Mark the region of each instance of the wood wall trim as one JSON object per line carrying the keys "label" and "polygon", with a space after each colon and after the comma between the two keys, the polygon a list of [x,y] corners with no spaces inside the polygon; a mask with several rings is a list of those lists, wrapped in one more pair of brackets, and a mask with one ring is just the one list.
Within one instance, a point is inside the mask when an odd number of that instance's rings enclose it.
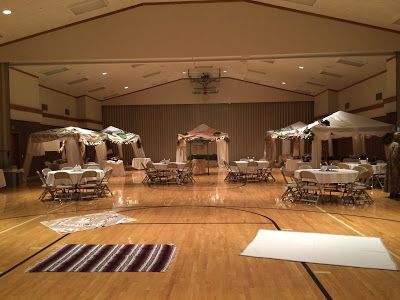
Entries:
{"label": "wood wall trim", "polygon": [[368,111],[384,107],[384,103],[378,103],[376,104],[359,108],[353,109],[346,112],[352,113],[356,113]]}
{"label": "wood wall trim", "polygon": [[32,77],[37,78],[35,79],[39,79],[39,76],[37,76],[33,74],[26,72],[15,67],[10,66],[10,67],[8,68],[13,70],[29,76]]}
{"label": "wood wall trim", "polygon": [[280,6],[262,2],[253,0],[204,0],[202,1],[198,0],[196,1],[185,2],[179,1],[158,2],[146,3],[141,3],[137,4],[124,8],[97,16],[83,20],[57,27],[41,32],[37,33],[13,40],[0,44],[0,48],[1,47],[14,43],[59,30],[105,17],[123,12],[129,10],[144,6],[167,5],[174,5],[179,4],[183,5],[198,4],[221,3],[230,2],[228,3],[239,2],[247,3],[283,10],[298,13],[315,17],[327,19],[344,23],[361,26],[378,30],[380,30],[398,34],[400,34],[400,31],[396,30],[364,23],[339,18],[295,9]]}
{"label": "wood wall trim", "polygon": [[396,96],[394,96],[389,98],[383,99],[383,103],[385,104],[393,102],[396,102],[397,101]]}
{"label": "wood wall trim", "polygon": [[16,110],[19,111],[32,113],[37,114],[42,114],[42,110],[41,109],[25,106],[13,104],[10,104],[10,109]]}
{"label": "wood wall trim", "polygon": [[348,86],[343,88],[339,90],[338,91],[338,92],[342,92],[342,91],[352,87],[368,80],[383,74],[387,72],[388,71],[385,70],[381,71],[368,77],[361,80]]}
{"label": "wood wall trim", "polygon": [[59,115],[47,113],[42,111],[42,110],[36,108],[19,105],[14,104],[10,104],[10,109],[25,112],[33,113],[42,115],[43,117],[55,119],[63,120],[81,123],[83,122],[97,124],[103,124],[103,122],[98,120],[86,119],[73,118],[73,117]]}

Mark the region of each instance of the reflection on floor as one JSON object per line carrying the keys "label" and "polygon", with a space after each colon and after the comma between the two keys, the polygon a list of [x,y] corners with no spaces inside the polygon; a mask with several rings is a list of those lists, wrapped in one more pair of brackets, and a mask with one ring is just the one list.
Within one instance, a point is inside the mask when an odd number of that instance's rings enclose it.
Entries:
{"label": "reflection on floor", "polygon": [[[223,299],[234,298],[261,298],[265,299],[266,295],[280,299],[289,298],[319,299],[324,297],[323,292],[310,275],[312,273],[332,298],[346,298],[349,294],[353,298],[396,298],[400,284],[400,273],[396,272],[324,265],[308,264],[310,272],[300,263],[238,256],[253,238],[259,229],[286,230],[381,237],[399,264],[400,254],[400,202],[389,199],[381,190],[372,190],[375,204],[359,206],[324,203],[317,206],[300,203],[282,202],[280,196],[284,190],[283,181],[277,170],[274,174],[277,183],[224,183],[225,172],[213,169],[211,175],[196,176],[197,184],[181,186],[172,185],[152,186],[140,184],[144,175],[142,171],[130,171],[124,178],[112,178],[110,186],[114,196],[86,201],[57,202],[51,201],[41,202],[37,200],[41,190],[39,183],[33,183],[25,188],[0,190],[0,246],[1,298],[61,298],[91,298],[96,297],[101,299],[136,298],[164,299],[211,298]],[[43,274],[26,274],[24,270],[63,245],[73,243],[141,243],[145,244],[172,243],[177,246],[177,257],[167,272],[162,274],[90,274],[90,279],[84,274]],[[113,210],[136,219],[136,222],[63,235],[58,234],[41,225],[41,221],[99,212]]]}

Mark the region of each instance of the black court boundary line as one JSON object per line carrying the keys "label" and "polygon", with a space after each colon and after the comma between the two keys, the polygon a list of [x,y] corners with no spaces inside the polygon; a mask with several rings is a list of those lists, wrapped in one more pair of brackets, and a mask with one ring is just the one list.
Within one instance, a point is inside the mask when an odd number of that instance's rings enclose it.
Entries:
{"label": "black court boundary line", "polygon": [[[329,300],[333,299],[323,285],[316,276],[308,265],[304,262],[300,262],[305,269],[307,273],[327,300]],[[219,208],[224,209],[241,211],[246,212],[252,214],[258,215],[269,220],[279,232],[281,229],[275,220],[265,215],[256,212],[250,211],[244,210],[246,209],[241,209],[229,207],[221,207],[215,206],[212,208]],[[127,210],[125,211],[130,211],[139,210],[150,209],[154,207],[143,207],[143,208]],[[175,208],[177,207],[171,206],[158,206],[154,208]],[[194,207],[202,208],[205,206],[195,206]],[[211,206],[207,206],[205,207],[209,207]],[[181,206],[176,206],[179,207]]]}
{"label": "black court boundary line", "polygon": [[[374,220],[386,221],[391,222],[400,223],[400,220],[389,219],[371,216],[360,215],[356,215],[344,213],[326,211],[322,211],[318,210],[316,211],[301,209],[282,208],[270,207],[256,207],[248,206],[250,207],[236,206],[221,206],[205,205],[202,207],[218,207],[251,209],[256,209],[273,210],[293,212],[304,212],[308,213],[329,214],[341,216],[346,216],[362,218]],[[31,217],[53,215],[69,213],[74,213],[90,211],[97,211],[112,210],[117,212],[121,209],[133,208],[135,207],[129,206],[122,206],[120,207],[115,207],[95,208],[76,210],[65,211],[49,212],[38,214],[25,215],[0,218],[0,221],[14,219]],[[146,206],[137,206],[136,208],[145,208],[160,207],[157,205],[150,205]],[[174,205],[173,207],[200,207],[195,205]],[[162,207],[169,207],[166,205]]]}
{"label": "black court boundary line", "polygon": [[[70,234],[68,233],[59,238],[36,252],[18,263],[10,268],[4,272],[0,274],[0,278],[1,278],[15,269],[35,256],[48,248],[64,238]],[[279,232],[281,229],[275,220],[263,214],[239,208],[228,207],[210,206],[191,206],[194,208],[203,208],[208,207],[240,211],[260,216],[269,220]],[[321,282],[319,281],[317,277],[305,262],[300,262],[305,269],[307,273],[313,281],[317,286],[326,299],[331,300],[332,298]],[[151,207],[134,208],[124,211],[130,211],[150,209],[157,208],[172,208],[183,207],[181,206],[155,206]],[[257,223],[260,224],[271,224],[269,223]],[[186,223],[186,225],[191,225],[191,223]],[[242,222],[238,224],[243,224]]]}
{"label": "black court boundary line", "polygon": [[1,278],[15,269],[32,258],[39,254],[50,247],[64,238],[70,234],[68,233],[55,240],[49,244],[39,250],[28,257],[19,262],[5,271],[0,274],[0,278]]}

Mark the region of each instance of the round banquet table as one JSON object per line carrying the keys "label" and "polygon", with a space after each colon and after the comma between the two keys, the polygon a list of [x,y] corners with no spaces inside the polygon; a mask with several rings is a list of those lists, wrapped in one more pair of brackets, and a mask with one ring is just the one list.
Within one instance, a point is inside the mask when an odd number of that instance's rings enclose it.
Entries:
{"label": "round banquet table", "polygon": [[[167,169],[168,163],[153,163],[154,167],[158,170],[163,170]],[[181,170],[182,170],[186,164],[185,162],[172,162],[170,163],[175,163],[180,171]]]}
{"label": "round banquet table", "polygon": [[[386,170],[387,163],[378,163],[374,165],[370,164],[373,170],[373,173],[374,175],[379,174],[385,174]],[[352,169],[357,166],[359,166],[362,164],[356,163],[345,163]]]}
{"label": "round banquet table", "polygon": [[113,170],[111,176],[114,177],[124,177],[125,175],[124,165],[122,160],[115,161],[109,160],[105,161],[104,161],[102,165],[103,169],[110,168],[114,169]]}
{"label": "round banquet table", "polygon": [[[237,165],[240,172],[245,173],[246,173],[247,169],[247,168],[249,161],[235,161],[235,162]],[[258,163],[258,169],[268,168],[269,164],[269,162],[267,161],[254,161]]]}
{"label": "round banquet table", "polygon": [[133,168],[138,170],[142,170],[144,169],[143,165],[146,166],[146,164],[152,159],[148,158],[133,158],[132,161],[132,166]]}
{"label": "round banquet table", "polygon": [[286,170],[292,172],[298,169],[298,165],[301,163],[303,163],[303,161],[298,159],[287,159],[285,165]]}
{"label": "round banquet table", "polygon": [[300,179],[300,172],[305,171],[309,171],[315,174],[316,179],[318,183],[325,184],[331,184],[340,183],[344,184],[347,183],[351,183],[355,181],[357,177],[358,173],[359,172],[354,170],[340,169],[336,169],[329,171],[323,171],[319,169],[309,169],[305,170],[298,170],[294,171],[294,177]]}
{"label": "round banquet table", "polygon": [[[82,169],[80,170],[64,170],[52,171],[48,172],[46,179],[47,184],[52,185],[54,184],[54,174],[58,172],[67,172],[70,176],[72,183],[75,184],[79,183],[80,180],[84,171],[95,171],[97,174],[97,179],[100,180],[104,175],[104,171],[100,169],[92,169],[90,170],[86,169]],[[63,184],[62,180],[57,184]],[[67,183],[69,182],[64,182]]]}

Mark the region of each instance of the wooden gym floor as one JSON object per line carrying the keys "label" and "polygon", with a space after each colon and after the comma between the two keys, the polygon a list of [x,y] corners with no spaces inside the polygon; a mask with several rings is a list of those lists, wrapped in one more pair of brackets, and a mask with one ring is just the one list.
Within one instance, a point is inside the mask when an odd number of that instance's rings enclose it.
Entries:
{"label": "wooden gym floor", "polygon": [[[24,188],[0,190],[0,299],[204,299],[387,299],[399,299],[400,272],[355,268],[238,256],[260,229],[286,230],[381,237],[396,261],[400,265],[400,202],[386,198],[386,194],[379,190],[372,190],[375,204],[362,206],[343,205],[335,203],[324,203],[317,206],[304,204],[282,202],[279,198],[284,190],[282,178],[275,170],[276,183],[227,184],[223,181],[225,172],[213,169],[211,176],[196,176],[197,184],[185,186],[150,186],[141,184],[143,171],[130,171],[125,178],[113,178],[110,185],[114,195],[110,197],[87,201],[74,201],[62,203],[51,201],[41,202],[37,200],[41,190],[39,183],[33,183]],[[62,245],[69,243],[174,243],[177,247],[177,256],[166,273],[25,273],[26,269]],[[134,223],[113,226],[70,234],[60,235],[40,224],[41,221],[104,211],[114,210],[137,219]]]}

